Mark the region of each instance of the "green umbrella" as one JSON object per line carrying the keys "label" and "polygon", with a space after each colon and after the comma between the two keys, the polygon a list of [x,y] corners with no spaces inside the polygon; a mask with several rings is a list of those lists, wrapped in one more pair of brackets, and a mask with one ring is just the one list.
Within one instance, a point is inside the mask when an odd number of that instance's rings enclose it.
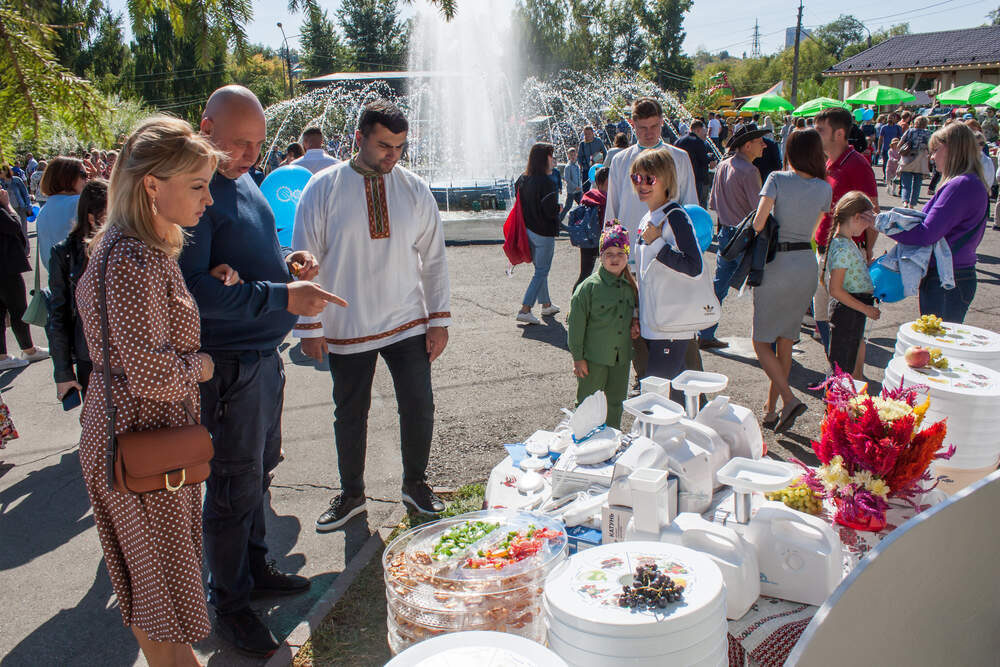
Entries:
{"label": "green umbrella", "polygon": [[975,82],[950,89],[939,94],[935,98],[938,103],[949,105],[975,105],[982,104],[996,92],[996,86],[980,82]]}
{"label": "green umbrella", "polygon": [[820,97],[809,101],[801,105],[792,112],[793,116],[809,117],[817,115],[825,109],[829,108],[838,107],[850,110],[850,106],[846,103],[841,101],[826,97]]}
{"label": "green umbrella", "polygon": [[878,106],[889,105],[897,105],[906,102],[912,101],[916,99],[914,95],[904,90],[888,86],[879,85],[875,85],[854,94],[846,98],[845,101],[854,104],[873,104]]}
{"label": "green umbrella", "polygon": [[767,113],[786,110],[791,111],[795,107],[788,101],[779,95],[773,94],[763,94],[752,97],[741,107],[741,111],[754,111]]}
{"label": "green umbrella", "polygon": [[982,103],[997,109],[1000,109],[1000,90],[999,90],[989,98]]}

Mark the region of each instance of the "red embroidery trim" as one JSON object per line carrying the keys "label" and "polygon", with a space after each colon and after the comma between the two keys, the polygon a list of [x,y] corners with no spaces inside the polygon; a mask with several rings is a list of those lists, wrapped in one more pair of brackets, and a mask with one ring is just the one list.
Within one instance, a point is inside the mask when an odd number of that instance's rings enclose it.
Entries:
{"label": "red embroidery trim", "polygon": [[375,177],[363,176],[365,186],[367,210],[369,222],[370,238],[375,239],[390,238],[390,227],[385,184],[383,174]]}
{"label": "red embroidery trim", "polygon": [[451,317],[451,313],[447,311],[442,312],[435,312],[429,313],[428,318],[429,320],[449,318]]}
{"label": "red embroidery trim", "polygon": [[339,339],[325,338],[328,343],[334,345],[352,345],[381,339],[392,336],[396,334],[428,322],[428,318],[421,318],[404,324],[385,332],[369,336],[346,339]]}
{"label": "red embroidery trim", "polygon": [[323,326],[321,322],[315,322],[317,323],[297,324],[293,327],[297,330],[312,330],[319,329]]}

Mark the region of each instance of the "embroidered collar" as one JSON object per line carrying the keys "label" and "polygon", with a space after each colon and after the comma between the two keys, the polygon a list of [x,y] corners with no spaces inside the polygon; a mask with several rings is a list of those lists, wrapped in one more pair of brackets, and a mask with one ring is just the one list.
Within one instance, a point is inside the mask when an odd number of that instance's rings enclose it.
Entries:
{"label": "embroidered collar", "polygon": [[390,237],[390,225],[384,174],[374,170],[366,170],[358,164],[355,156],[350,159],[350,167],[356,172],[363,177],[370,235],[370,239],[384,239]]}
{"label": "embroidered collar", "polygon": [[658,143],[653,146],[647,147],[642,146],[638,143],[636,144],[639,148],[640,153],[646,150],[651,150],[660,148],[665,145],[661,137]]}
{"label": "embroidered collar", "polygon": [[384,175],[376,170],[370,170],[366,169],[359,164],[356,159],[358,155],[354,155],[349,161],[350,167],[358,174],[366,178],[374,178],[382,176]]}

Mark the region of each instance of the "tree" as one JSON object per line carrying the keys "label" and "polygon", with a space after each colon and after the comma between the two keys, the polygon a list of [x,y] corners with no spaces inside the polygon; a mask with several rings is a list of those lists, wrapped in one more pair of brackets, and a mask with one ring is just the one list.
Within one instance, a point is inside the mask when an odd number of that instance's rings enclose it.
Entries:
{"label": "tree", "polygon": [[565,0],[518,0],[513,13],[513,28],[519,34],[521,48],[525,51],[527,60],[526,64],[532,72],[542,76],[550,75],[563,68],[564,64],[560,47],[563,43],[568,19],[568,7]]}
{"label": "tree", "polygon": [[609,70],[638,71],[646,55],[647,48],[645,36],[639,21],[639,17],[634,8],[634,0],[610,0],[604,12],[594,65],[598,70]]}
{"label": "tree", "polygon": [[399,69],[402,65],[405,57],[406,35],[406,28],[400,20],[397,0],[343,0],[337,16],[347,41],[355,56],[355,62],[361,69],[385,71]]}
{"label": "tree", "polygon": [[998,6],[997,9],[990,11],[987,16],[991,26],[1000,26],[1000,6]]}
{"label": "tree", "polygon": [[96,27],[103,5],[102,0],[62,0],[58,2],[47,2],[46,18],[52,24],[66,27],[57,31],[52,46],[53,54],[62,65],[79,76],[85,76],[87,63],[83,61],[85,46],[90,40],[90,36]]}
{"label": "tree", "polygon": [[300,31],[300,42],[302,50],[301,62],[304,73],[310,77],[349,69],[353,61],[353,55],[349,47],[344,44],[336,31],[335,25],[326,12],[314,6],[306,7],[307,19]]}
{"label": "tree", "polygon": [[227,80],[247,87],[255,94],[265,108],[285,98],[287,93],[285,62],[273,49],[259,44],[252,44],[247,46],[247,57],[241,60],[234,54],[228,54]]}
{"label": "tree", "polygon": [[846,59],[882,42],[899,35],[909,34],[909,23],[903,23],[894,25],[888,28],[873,33],[871,37],[871,44],[869,45],[867,40],[854,43],[846,46],[841,55],[841,59]]}
{"label": "tree", "polygon": [[95,30],[95,35],[79,59],[86,76],[104,95],[134,93],[132,82],[134,74],[134,61],[128,47],[124,42],[124,18],[121,13],[115,14],[105,7],[100,13]]}
{"label": "tree", "polygon": [[641,25],[647,33],[648,49],[643,69],[647,76],[662,88],[670,90],[685,90],[689,87],[693,68],[692,61],[682,53],[682,45],[686,35],[683,29],[684,14],[690,9],[693,0],[635,0],[634,7]]}

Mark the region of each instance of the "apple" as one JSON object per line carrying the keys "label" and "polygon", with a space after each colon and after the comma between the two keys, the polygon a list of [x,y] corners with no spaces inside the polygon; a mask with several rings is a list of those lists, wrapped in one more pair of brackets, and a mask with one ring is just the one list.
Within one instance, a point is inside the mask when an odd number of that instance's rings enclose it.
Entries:
{"label": "apple", "polygon": [[928,365],[931,359],[931,355],[929,350],[919,346],[909,346],[904,353],[904,358],[909,367],[916,368],[922,368]]}

